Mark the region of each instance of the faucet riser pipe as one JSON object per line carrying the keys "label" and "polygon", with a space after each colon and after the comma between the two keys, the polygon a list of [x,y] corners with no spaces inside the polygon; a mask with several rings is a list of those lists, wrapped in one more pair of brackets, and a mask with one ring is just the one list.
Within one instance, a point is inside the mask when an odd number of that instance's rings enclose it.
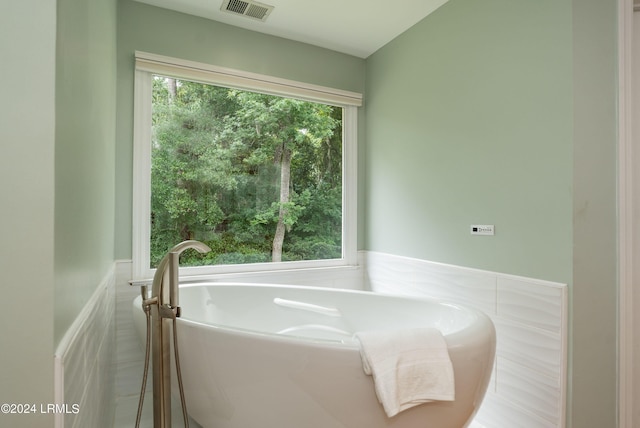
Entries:
{"label": "faucet riser pipe", "polygon": [[179,260],[180,254],[176,252],[170,252],[169,255],[169,264],[168,268],[169,274],[169,284],[174,284],[177,286],[170,287],[169,294],[169,303],[172,308],[177,308],[179,305],[179,287],[176,285],[179,284]]}
{"label": "faucet riser pipe", "polygon": [[154,304],[151,309],[153,322],[152,342],[153,356],[153,395],[154,419],[154,428],[169,428],[171,425],[171,389],[170,366],[170,320],[163,319],[160,315],[159,306]]}

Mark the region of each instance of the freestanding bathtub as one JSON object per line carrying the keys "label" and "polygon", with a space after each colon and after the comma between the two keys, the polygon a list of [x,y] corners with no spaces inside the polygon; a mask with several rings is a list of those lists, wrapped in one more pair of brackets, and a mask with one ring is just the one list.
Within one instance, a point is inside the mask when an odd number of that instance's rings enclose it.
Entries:
{"label": "freestanding bathtub", "polygon": [[[481,404],[490,378],[495,349],[495,333],[493,325],[487,316],[474,310],[432,300],[398,297],[368,292],[291,286],[219,283],[204,283],[180,286],[182,317],[178,319],[178,344],[187,406],[190,416],[205,428],[427,428],[461,428],[468,425]],[[454,370],[456,401],[437,401],[416,406],[389,419],[377,399],[372,378],[364,373],[357,340],[352,336],[358,331],[382,329],[399,329],[413,327],[436,327],[444,334]],[[139,296],[134,302],[134,316],[139,336],[144,340],[145,319]]]}

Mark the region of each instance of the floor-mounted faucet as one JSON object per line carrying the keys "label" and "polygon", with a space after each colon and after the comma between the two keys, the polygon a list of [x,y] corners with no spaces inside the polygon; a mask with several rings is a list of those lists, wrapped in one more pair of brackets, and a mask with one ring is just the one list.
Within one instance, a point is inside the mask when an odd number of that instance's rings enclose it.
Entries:
{"label": "floor-mounted faucet", "polygon": [[179,365],[175,327],[175,319],[180,316],[179,297],[179,256],[184,250],[192,248],[203,254],[212,250],[206,245],[196,240],[189,240],[180,243],[173,247],[160,261],[153,279],[151,296],[146,296],[146,287],[143,287],[143,306],[150,314],[152,321],[151,335],[153,370],[153,410],[154,428],[171,428],[171,410],[170,325],[173,325],[174,350],[183,411],[186,427],[187,415]]}

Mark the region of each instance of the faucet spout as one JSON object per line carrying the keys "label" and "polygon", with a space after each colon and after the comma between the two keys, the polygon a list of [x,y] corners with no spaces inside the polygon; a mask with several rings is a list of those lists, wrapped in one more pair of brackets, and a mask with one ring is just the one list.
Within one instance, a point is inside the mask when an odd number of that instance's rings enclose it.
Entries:
{"label": "faucet spout", "polygon": [[[188,240],[180,243],[171,248],[167,254],[163,257],[158,266],[152,282],[152,298],[157,296],[160,307],[168,303],[172,308],[178,308],[178,285],[179,257],[181,253],[188,249],[194,249],[201,253],[211,252],[211,248],[199,241],[193,240]],[[164,286],[168,282],[168,289]]]}

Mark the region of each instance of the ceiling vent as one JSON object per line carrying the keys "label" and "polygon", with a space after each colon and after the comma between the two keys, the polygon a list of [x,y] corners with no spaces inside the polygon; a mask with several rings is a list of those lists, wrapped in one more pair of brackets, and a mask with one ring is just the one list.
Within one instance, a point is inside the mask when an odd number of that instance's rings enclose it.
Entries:
{"label": "ceiling vent", "polygon": [[235,0],[225,0],[221,7],[221,11],[243,16],[264,22],[274,8],[273,6],[268,5],[253,1]]}

